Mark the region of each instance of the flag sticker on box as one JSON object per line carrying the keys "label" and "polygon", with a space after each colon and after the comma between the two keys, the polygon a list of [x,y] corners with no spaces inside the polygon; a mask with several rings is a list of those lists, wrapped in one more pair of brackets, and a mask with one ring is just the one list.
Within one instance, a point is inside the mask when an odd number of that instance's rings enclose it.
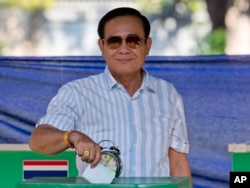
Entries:
{"label": "flag sticker on box", "polygon": [[68,160],[24,160],[23,163],[23,179],[29,179],[33,177],[67,177],[68,175]]}

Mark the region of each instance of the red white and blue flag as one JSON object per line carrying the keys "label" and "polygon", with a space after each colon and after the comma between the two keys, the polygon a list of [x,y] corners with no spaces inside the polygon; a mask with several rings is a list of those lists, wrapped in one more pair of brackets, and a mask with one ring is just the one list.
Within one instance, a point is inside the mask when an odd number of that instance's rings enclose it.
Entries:
{"label": "red white and blue flag", "polygon": [[24,180],[27,179],[34,177],[68,177],[68,161],[66,160],[24,160],[23,163],[23,178]]}

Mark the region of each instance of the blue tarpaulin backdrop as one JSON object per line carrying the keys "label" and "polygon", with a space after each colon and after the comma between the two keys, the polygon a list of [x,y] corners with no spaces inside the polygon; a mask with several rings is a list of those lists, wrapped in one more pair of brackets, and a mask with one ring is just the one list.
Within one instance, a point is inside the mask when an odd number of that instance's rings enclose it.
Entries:
{"label": "blue tarpaulin backdrop", "polygon": [[[191,146],[189,156],[192,170],[194,186],[196,188],[225,188],[229,187],[229,173],[231,169],[231,156],[227,150],[228,144],[249,141],[250,125],[250,56],[235,56],[218,55],[214,56],[207,56],[157,57],[149,56],[145,65],[146,69],[152,74],[167,80],[173,83],[181,94],[184,100],[190,143]],[[105,64],[103,58],[98,56],[84,57],[67,57],[0,57],[0,143],[28,143],[30,134],[34,127],[35,123],[45,112],[50,99],[54,96],[61,85],[74,79],[80,78],[103,71]]]}

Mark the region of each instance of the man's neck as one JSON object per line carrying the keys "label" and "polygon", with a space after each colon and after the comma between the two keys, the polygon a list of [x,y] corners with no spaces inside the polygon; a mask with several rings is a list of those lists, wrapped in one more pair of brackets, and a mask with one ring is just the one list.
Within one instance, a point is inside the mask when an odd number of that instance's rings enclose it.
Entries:
{"label": "man's neck", "polygon": [[142,72],[136,74],[130,75],[124,75],[117,77],[114,78],[116,79],[118,83],[122,84],[127,92],[128,92],[130,96],[133,96],[135,92],[139,89],[142,83],[143,79],[143,71],[140,71]]}

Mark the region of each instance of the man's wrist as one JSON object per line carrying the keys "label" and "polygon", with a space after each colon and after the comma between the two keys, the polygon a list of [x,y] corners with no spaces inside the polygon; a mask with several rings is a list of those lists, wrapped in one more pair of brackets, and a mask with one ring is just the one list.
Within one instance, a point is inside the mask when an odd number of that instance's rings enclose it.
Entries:
{"label": "man's wrist", "polygon": [[71,142],[70,137],[72,134],[72,132],[74,132],[74,130],[72,131],[66,131],[64,134],[63,141],[64,139],[64,142],[68,147],[73,148],[74,148],[74,144]]}

